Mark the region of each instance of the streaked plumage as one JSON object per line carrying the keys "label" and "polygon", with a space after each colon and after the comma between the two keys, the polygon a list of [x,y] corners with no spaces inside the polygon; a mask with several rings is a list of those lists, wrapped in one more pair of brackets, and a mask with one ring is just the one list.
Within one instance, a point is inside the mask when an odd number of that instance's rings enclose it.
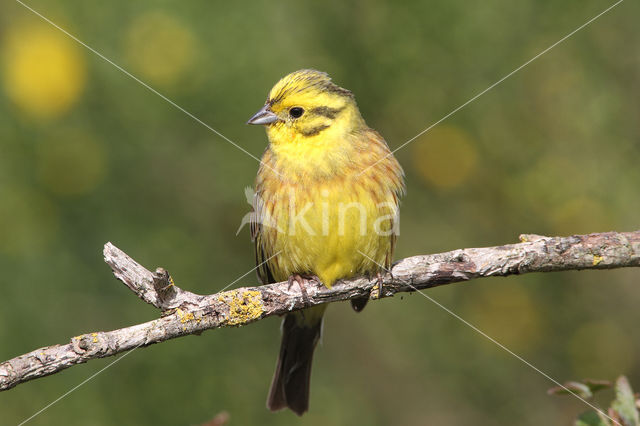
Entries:
{"label": "streaked plumage", "polygon": [[[365,274],[372,275],[391,265],[396,235],[395,229],[399,198],[403,191],[403,171],[381,136],[368,127],[361,116],[352,93],[334,84],[326,74],[315,70],[301,70],[288,75],[279,81],[270,92],[266,104],[248,123],[265,124],[270,143],[263,156],[256,180],[256,219],[252,225],[252,236],[255,242],[258,273],[264,283],[287,280],[291,275],[315,275],[329,288],[339,279]],[[322,318],[326,305],[290,314],[284,320],[281,350],[268,402],[269,409],[276,410],[288,407],[300,415],[307,410],[311,361],[314,348],[320,336]]]}

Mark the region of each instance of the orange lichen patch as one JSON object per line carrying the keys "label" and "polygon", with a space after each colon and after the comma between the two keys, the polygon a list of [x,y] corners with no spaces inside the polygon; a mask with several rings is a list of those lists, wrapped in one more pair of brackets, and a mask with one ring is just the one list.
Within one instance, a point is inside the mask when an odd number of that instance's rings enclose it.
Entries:
{"label": "orange lichen patch", "polygon": [[601,256],[597,255],[593,255],[593,266],[596,266],[604,260],[605,259]]}

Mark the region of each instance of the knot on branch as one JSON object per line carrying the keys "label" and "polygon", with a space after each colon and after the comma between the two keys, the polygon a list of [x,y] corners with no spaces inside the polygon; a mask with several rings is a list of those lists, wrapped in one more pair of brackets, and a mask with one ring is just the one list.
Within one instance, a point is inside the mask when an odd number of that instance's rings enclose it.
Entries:
{"label": "knot on branch", "polygon": [[156,293],[156,306],[164,311],[168,310],[174,307],[172,303],[177,296],[179,291],[169,273],[163,267],[158,267],[153,275],[153,279],[152,281],[153,287]]}
{"label": "knot on branch", "polygon": [[95,332],[73,337],[71,340],[71,345],[75,353],[82,356],[91,358],[105,356],[116,348],[109,344],[108,336],[101,332]]}

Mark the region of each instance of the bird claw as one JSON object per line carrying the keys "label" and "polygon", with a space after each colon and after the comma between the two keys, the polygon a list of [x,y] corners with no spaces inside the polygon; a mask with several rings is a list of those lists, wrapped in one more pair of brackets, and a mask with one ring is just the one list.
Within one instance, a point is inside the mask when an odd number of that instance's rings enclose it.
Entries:
{"label": "bird claw", "polygon": [[298,274],[294,274],[289,277],[288,282],[288,289],[289,291],[295,282],[299,287],[301,291],[302,296],[305,303],[309,302],[309,298],[305,286],[310,285],[310,281],[314,281],[319,282],[318,278],[314,276],[305,276]]}
{"label": "bird claw", "polygon": [[379,270],[376,275],[377,279],[378,293],[378,297],[376,298],[380,299],[382,298],[384,294],[383,289],[383,280],[384,276],[383,275]]}

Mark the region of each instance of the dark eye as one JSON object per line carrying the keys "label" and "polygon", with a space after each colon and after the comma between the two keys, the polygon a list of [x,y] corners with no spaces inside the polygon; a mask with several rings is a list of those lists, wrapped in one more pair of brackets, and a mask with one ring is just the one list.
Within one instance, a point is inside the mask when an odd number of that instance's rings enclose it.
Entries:
{"label": "dark eye", "polygon": [[298,118],[302,116],[304,112],[304,109],[300,107],[292,107],[289,111],[289,115],[293,118]]}

